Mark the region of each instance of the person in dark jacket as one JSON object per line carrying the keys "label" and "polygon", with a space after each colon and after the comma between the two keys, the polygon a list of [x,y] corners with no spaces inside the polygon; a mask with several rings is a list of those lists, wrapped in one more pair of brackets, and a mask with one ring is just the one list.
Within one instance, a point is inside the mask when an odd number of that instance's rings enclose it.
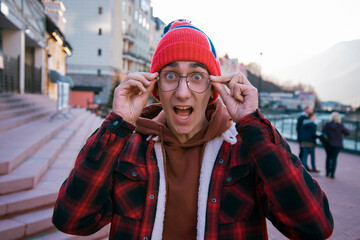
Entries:
{"label": "person in dark jacket", "polygon": [[308,118],[305,119],[301,127],[300,134],[300,144],[303,149],[302,163],[306,169],[309,169],[307,165],[307,158],[309,154],[311,158],[311,163],[312,169],[309,171],[314,172],[320,172],[316,169],[315,158],[315,152],[316,140],[317,136],[316,134],[317,126],[315,123],[316,114],[314,113],[309,113]]}
{"label": "person in dark jacket", "polygon": [[[314,107],[312,106],[314,105],[309,103],[304,106],[303,111],[298,118],[296,128],[297,134],[297,138],[300,148],[299,155],[298,155],[300,159],[302,159],[303,153],[303,149],[301,146],[300,141],[301,143],[300,136],[301,127],[302,125],[304,120],[308,118],[309,114],[313,113]],[[307,170],[309,170],[308,167]]]}
{"label": "person in dark jacket", "polygon": [[326,152],[326,176],[332,178],[336,177],[335,176],[335,172],[337,163],[337,158],[339,153],[343,147],[343,135],[348,135],[350,134],[349,130],[345,128],[343,124],[341,123],[341,119],[339,113],[334,111],[331,115],[330,121],[323,126],[322,132],[327,136],[328,144],[329,142],[329,147],[327,151]]}

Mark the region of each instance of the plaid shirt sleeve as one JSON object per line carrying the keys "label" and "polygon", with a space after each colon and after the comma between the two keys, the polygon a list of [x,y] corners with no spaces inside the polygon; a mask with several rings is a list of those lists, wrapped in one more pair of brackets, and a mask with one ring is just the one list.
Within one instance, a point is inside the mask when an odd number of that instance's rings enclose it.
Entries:
{"label": "plaid shirt sleeve", "polygon": [[276,130],[269,121],[265,119],[258,109],[256,112],[241,119],[237,125],[237,129],[251,156],[260,180],[258,187],[258,191],[262,198],[264,206],[264,212],[266,216],[274,225],[281,232],[290,239],[326,239],[332,234],[333,228],[333,220],[326,195],[317,182],[303,167],[299,159],[292,153],[286,141]]}
{"label": "plaid shirt sleeve", "polygon": [[104,121],[100,128],[92,134],[89,138],[76,159],[75,165],[68,178],[63,184],[60,189],[57,201],[56,201],[52,220],[54,225],[60,230],[69,234],[84,235],[88,235],[97,231],[111,221],[112,209],[111,191],[112,179],[112,172],[116,166],[117,162],[117,158],[131,136],[136,127],[126,122],[118,115],[111,113]]}

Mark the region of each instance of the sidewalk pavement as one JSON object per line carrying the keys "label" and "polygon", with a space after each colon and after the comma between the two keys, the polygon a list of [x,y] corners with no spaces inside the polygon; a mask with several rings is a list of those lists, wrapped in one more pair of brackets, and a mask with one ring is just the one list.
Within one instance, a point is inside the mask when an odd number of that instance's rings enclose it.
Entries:
{"label": "sidewalk pavement", "polygon": [[[320,173],[311,173],[313,177],[317,180],[326,193],[329,201],[330,207],[334,220],[334,231],[329,240],[360,240],[360,155],[351,154],[342,152],[339,154],[335,176],[335,180],[325,177],[325,158],[326,156],[324,148],[316,147],[316,166]],[[288,238],[285,237],[273,227],[270,221],[268,221],[268,229],[269,239],[274,240],[283,240]],[[289,142],[293,153],[298,155],[299,149],[298,143],[293,142]],[[308,163],[310,163],[310,159],[308,159]]]}

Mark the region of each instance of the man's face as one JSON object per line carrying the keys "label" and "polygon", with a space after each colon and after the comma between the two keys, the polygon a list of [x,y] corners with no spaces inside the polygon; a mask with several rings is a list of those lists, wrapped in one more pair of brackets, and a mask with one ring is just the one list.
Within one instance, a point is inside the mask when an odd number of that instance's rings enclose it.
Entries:
{"label": "man's face", "polygon": [[[207,124],[207,120],[205,116],[205,112],[211,96],[212,96],[212,90],[210,85],[204,93],[196,93],[190,90],[187,86],[185,78],[181,78],[178,88],[172,91],[165,92],[159,88],[156,90],[167,117],[167,122],[168,126],[181,142],[185,142],[192,137]],[[177,61],[166,66],[160,71],[172,71],[182,76],[186,76],[190,73],[197,72],[209,74],[208,73],[207,69],[201,64],[195,62],[185,61]],[[162,81],[161,77],[158,81]]]}
{"label": "man's face", "polygon": [[313,113],[314,109],[312,106],[308,106],[310,107],[307,107],[305,111],[307,115],[311,113]]}

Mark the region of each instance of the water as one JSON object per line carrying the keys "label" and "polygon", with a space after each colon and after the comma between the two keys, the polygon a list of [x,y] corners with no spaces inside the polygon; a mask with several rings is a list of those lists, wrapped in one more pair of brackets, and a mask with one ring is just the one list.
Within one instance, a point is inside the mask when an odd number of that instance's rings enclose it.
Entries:
{"label": "water", "polygon": [[[300,114],[265,114],[267,119],[269,120],[282,135],[284,137],[289,140],[297,140],[297,134],[296,129],[297,119]],[[356,118],[348,118],[342,122],[346,128],[350,131],[350,136],[344,136],[343,145],[344,143],[344,149],[352,152],[360,154],[360,119]],[[318,135],[321,135],[321,130],[323,126],[330,118],[330,113],[320,113],[316,115],[316,119],[315,123],[317,124],[318,130]],[[317,138],[317,142],[320,146],[321,144]],[[342,113],[341,117],[343,118],[344,116]]]}

